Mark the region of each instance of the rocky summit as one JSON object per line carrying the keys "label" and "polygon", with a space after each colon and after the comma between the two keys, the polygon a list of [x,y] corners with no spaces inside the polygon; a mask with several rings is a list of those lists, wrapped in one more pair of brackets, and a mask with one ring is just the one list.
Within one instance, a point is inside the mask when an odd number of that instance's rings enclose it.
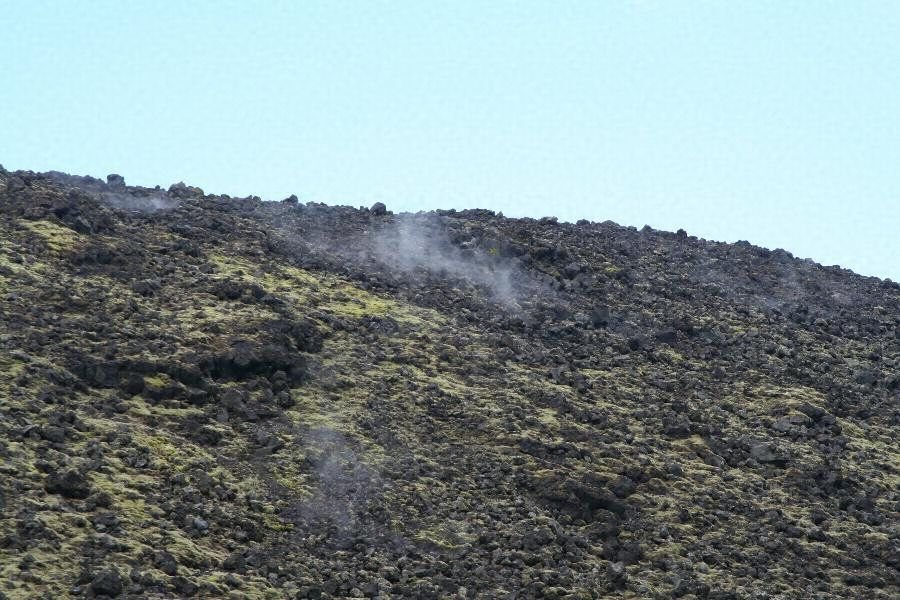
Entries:
{"label": "rocky summit", "polygon": [[604,223],[511,218],[486,210],[394,214],[384,203],[362,208],[212,195],[184,183],[158,189],[130,186],[117,174],[104,180],[60,174],[0,170],[0,598],[534,598],[884,599],[900,597],[900,285],[740,242],[726,245],[676,233]]}

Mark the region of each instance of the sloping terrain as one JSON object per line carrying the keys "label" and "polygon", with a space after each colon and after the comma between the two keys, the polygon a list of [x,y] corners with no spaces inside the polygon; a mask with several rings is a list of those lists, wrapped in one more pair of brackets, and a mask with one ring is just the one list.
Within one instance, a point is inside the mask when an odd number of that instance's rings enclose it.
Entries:
{"label": "sloping terrain", "polygon": [[7,172],[0,169],[0,598],[128,597],[181,598],[897,598],[900,563],[900,286],[741,243],[731,245],[614,224],[504,218],[486,210],[393,215],[380,205],[365,209],[207,195],[188,185],[149,189],[55,173]]}

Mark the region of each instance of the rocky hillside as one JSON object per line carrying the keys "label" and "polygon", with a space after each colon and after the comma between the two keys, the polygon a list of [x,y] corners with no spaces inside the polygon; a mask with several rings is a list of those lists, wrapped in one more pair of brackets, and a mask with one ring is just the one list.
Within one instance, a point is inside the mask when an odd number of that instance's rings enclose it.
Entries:
{"label": "rocky hillside", "polygon": [[603,598],[897,598],[900,593],[900,286],[750,245],[714,243],[687,235],[601,223],[506,218],[485,210],[392,215],[382,204],[368,209],[209,195],[184,184],[152,189],[55,173],[8,172],[0,170],[0,598]]}

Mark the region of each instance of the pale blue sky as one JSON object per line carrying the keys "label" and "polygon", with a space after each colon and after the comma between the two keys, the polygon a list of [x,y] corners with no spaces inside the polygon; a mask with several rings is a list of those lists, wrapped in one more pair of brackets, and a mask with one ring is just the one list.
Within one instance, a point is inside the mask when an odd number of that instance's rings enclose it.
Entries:
{"label": "pale blue sky", "polygon": [[167,185],[180,179],[211,192],[279,199],[296,192],[305,201],[360,205],[383,201],[393,210],[488,207],[512,216],[555,214],[566,221],[584,218],[676,230],[726,242],[742,239],[867,274],[900,278],[900,1],[768,1],[406,2],[3,1],[1,102],[0,161],[6,167],[100,175],[118,171],[132,184]]}

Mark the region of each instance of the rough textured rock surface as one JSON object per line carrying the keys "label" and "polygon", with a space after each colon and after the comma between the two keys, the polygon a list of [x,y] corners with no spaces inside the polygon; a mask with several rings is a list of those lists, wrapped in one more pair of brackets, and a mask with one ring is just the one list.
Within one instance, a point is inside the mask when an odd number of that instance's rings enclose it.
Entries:
{"label": "rough textured rock surface", "polygon": [[488,211],[394,214],[378,203],[370,209],[213,196],[186,184],[154,189],[130,187],[120,175],[102,179],[0,170],[0,598],[263,598],[897,598],[900,561],[900,405],[900,290],[896,284],[749,245],[713,243],[686,235],[600,223],[508,219]]}

